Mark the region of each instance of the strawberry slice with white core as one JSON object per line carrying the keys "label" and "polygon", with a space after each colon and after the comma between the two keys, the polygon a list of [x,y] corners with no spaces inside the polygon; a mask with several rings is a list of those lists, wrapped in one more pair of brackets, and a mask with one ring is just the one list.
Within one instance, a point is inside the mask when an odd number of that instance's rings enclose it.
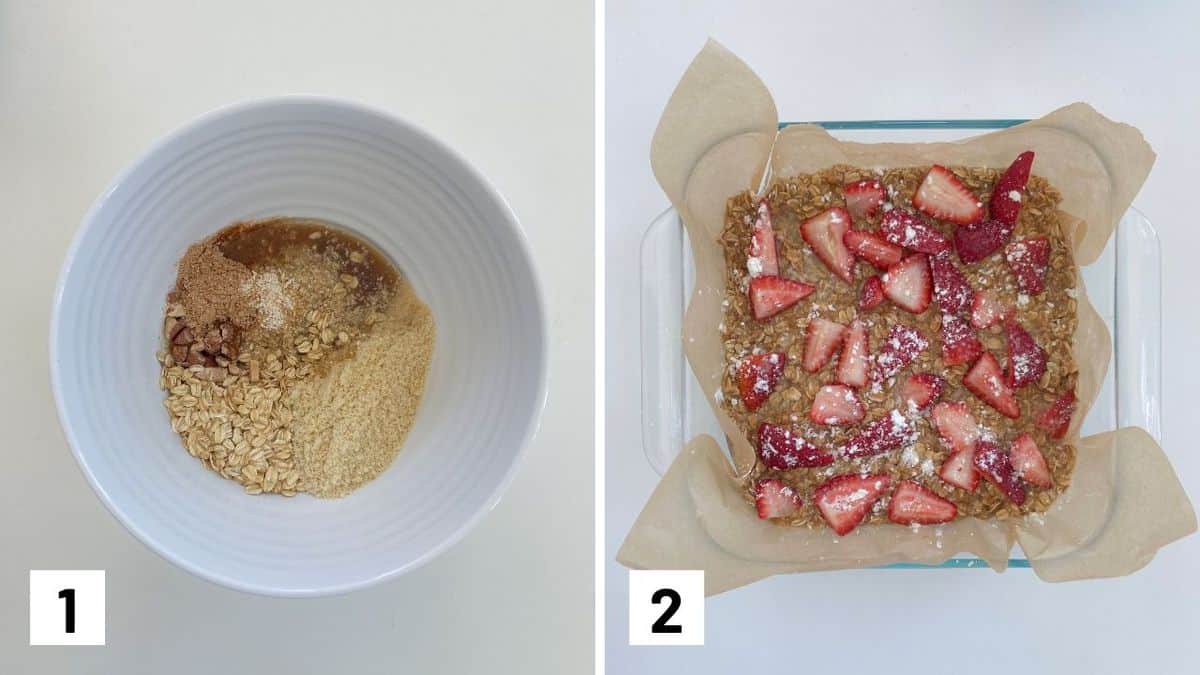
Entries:
{"label": "strawberry slice with white core", "polygon": [[1044,237],[1033,237],[1012,242],[1005,249],[1005,258],[1018,283],[1022,292],[1032,295],[1037,295],[1045,289],[1045,278],[1049,262],[1050,246],[1048,239]]}
{"label": "strawberry slice with white core", "polygon": [[1036,422],[1037,426],[1047,432],[1053,439],[1062,439],[1068,432],[1076,404],[1076,398],[1073,389],[1065,392],[1041,413]]}
{"label": "strawberry slice with white core", "polygon": [[894,410],[887,416],[874,420],[842,446],[840,454],[849,459],[854,459],[876,455],[898,449],[916,440],[916,433],[912,422],[898,411]]}
{"label": "strawberry slice with white core", "polygon": [[809,321],[806,331],[803,356],[801,365],[804,370],[811,373],[817,372],[830,360],[840,343],[846,331],[846,326],[818,317]]}
{"label": "strawberry slice with white core", "polygon": [[884,380],[897,374],[930,345],[928,341],[917,329],[901,324],[895,324],[890,330],[880,347],[873,378],[878,381]]}
{"label": "strawberry slice with white core", "polygon": [[800,509],[802,502],[795,490],[778,479],[764,479],[757,482],[755,488],[755,502],[759,519],[783,518],[795,515]]}
{"label": "strawberry slice with white core", "polygon": [[1011,320],[1006,323],[1008,354],[1008,370],[1007,381],[1010,388],[1017,388],[1040,380],[1046,371],[1047,354],[1027,331],[1015,320]]}
{"label": "strawberry slice with white core", "polygon": [[749,411],[757,410],[769,397],[783,373],[787,360],[786,353],[773,352],[753,354],[742,361],[738,368],[737,375],[740,396],[744,404]]}
{"label": "strawberry slice with white core", "polygon": [[1010,461],[1018,476],[1025,481],[1042,488],[1051,488],[1053,484],[1052,476],[1044,457],[1034,440],[1027,432],[1017,437],[1013,442],[1009,452]]}
{"label": "strawberry slice with white core", "polygon": [[767,467],[778,470],[787,470],[825,466],[833,462],[834,458],[831,454],[815,446],[787,427],[766,422],[762,422],[758,429],[757,454]]}
{"label": "strawberry slice with white core", "polygon": [[961,261],[965,263],[974,263],[985,259],[1000,250],[1009,240],[1013,232],[1014,227],[991,219],[985,219],[980,221],[958,227],[954,234],[954,247]]}
{"label": "strawberry slice with white core", "polygon": [[932,281],[927,256],[923,254],[914,254],[891,267],[883,277],[883,288],[885,296],[900,308],[915,314],[921,314],[931,303]]}
{"label": "strawberry slice with white core", "polygon": [[990,214],[993,219],[1014,227],[1018,218],[1022,202],[1022,193],[1029,178],[1034,157],[1034,151],[1025,151],[1018,155],[1012,163],[995,184],[989,205]]}
{"label": "strawberry slice with white core", "polygon": [[880,276],[876,275],[866,279],[861,290],[858,306],[861,311],[868,311],[873,309],[883,302],[884,298],[882,282]]}
{"label": "strawberry slice with white core", "polygon": [[963,382],[964,386],[976,396],[1005,416],[1014,419],[1020,418],[1019,405],[1001,370],[998,361],[988,352],[984,352],[964,377]]}
{"label": "strawberry slice with white core", "polygon": [[968,282],[953,261],[950,252],[943,252],[930,257],[929,261],[933,286],[933,296],[943,313],[950,314],[957,314],[966,311],[970,306],[974,293]]}
{"label": "strawberry slice with white core", "polygon": [[943,379],[932,373],[912,373],[899,388],[899,397],[901,402],[908,410],[924,410],[933,404],[940,395],[944,385]]}
{"label": "strawberry slice with white core", "polygon": [[859,525],[890,484],[891,478],[887,475],[870,475],[846,474],[832,478],[816,488],[813,497],[815,506],[830,527],[840,536],[847,534]]}
{"label": "strawberry slice with white core", "polygon": [[853,283],[855,258],[844,243],[844,237],[850,225],[850,215],[844,208],[836,207],[827,210],[799,225],[801,236],[810,245],[817,256],[832,273],[849,283]]}
{"label": "strawberry slice with white core", "polygon": [[887,241],[873,232],[861,230],[848,230],[845,235],[844,240],[845,245],[854,255],[865,260],[880,270],[885,270],[897,263],[903,258],[904,251],[901,247]]}
{"label": "strawberry slice with white core", "polygon": [[938,524],[954,520],[957,515],[957,507],[950,501],[913,481],[906,480],[900,482],[893,494],[888,509],[888,517],[890,521],[903,525],[922,524]]}
{"label": "strawberry slice with white core", "polygon": [[983,216],[984,210],[981,202],[951,171],[940,165],[933,165],[914,195],[912,201],[913,205],[929,216],[959,224],[967,224],[977,221]]}
{"label": "strawberry slice with white core", "polygon": [[873,217],[885,199],[886,194],[885,189],[880,180],[866,179],[846,184],[842,189],[846,204],[846,208],[855,222],[860,222],[868,218]]}
{"label": "strawberry slice with white core", "polygon": [[953,453],[945,460],[939,470],[939,477],[948,484],[972,493],[977,488],[979,480],[979,472],[973,465],[974,451]]}
{"label": "strawberry slice with white core", "polygon": [[775,234],[773,229],[771,212],[767,201],[763,199],[758,203],[747,264],[748,273],[751,277],[768,276],[778,276],[779,272]]}
{"label": "strawberry slice with white core", "polygon": [[815,290],[815,286],[806,283],[774,276],[762,276],[750,280],[748,294],[753,316],[756,320],[764,321],[795,305],[798,301],[808,296]]}
{"label": "strawberry slice with white core", "polygon": [[954,402],[942,402],[935,405],[931,412],[931,417],[939,435],[945,445],[954,453],[971,452],[980,436],[980,429],[965,403],[956,401]]}
{"label": "strawberry slice with white core", "polygon": [[862,387],[868,382],[868,336],[866,324],[859,320],[855,320],[849,326],[844,339],[835,379],[838,383],[853,387]]}
{"label": "strawberry slice with white core", "polygon": [[941,323],[942,361],[945,366],[952,366],[971,362],[981,354],[984,349],[983,345],[967,322],[956,315],[944,314]]}
{"label": "strawberry slice with white core", "polygon": [[1007,319],[1012,314],[1012,308],[1000,301],[992,291],[976,291],[971,306],[971,325],[977,329],[985,329]]}
{"label": "strawberry slice with white core", "polygon": [[845,425],[854,424],[862,420],[865,411],[855,392],[852,388],[842,385],[825,385],[819,389],[815,395],[810,414],[810,419],[815,423],[825,425]]}
{"label": "strawberry slice with white core", "polygon": [[1008,455],[995,443],[986,439],[980,439],[976,446],[974,461],[975,468],[987,479],[997,487],[1010,501],[1019,506],[1024,503],[1026,496],[1025,488],[1013,466]]}
{"label": "strawberry slice with white core", "polygon": [[880,230],[886,241],[913,251],[932,255],[950,249],[950,242],[937,230],[920,216],[893,208],[882,216]]}

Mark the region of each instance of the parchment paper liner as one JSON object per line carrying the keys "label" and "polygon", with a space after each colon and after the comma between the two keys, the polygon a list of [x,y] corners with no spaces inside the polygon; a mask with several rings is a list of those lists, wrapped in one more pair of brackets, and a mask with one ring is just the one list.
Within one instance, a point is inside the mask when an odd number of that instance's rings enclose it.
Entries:
{"label": "parchment paper liner", "polygon": [[1135,128],[1108,120],[1085,104],[1077,103],[1016,127],[952,143],[866,144],[838,141],[816,125],[794,125],[779,131],[776,107],[764,85],[743,62],[711,40],[691,64],[664,111],[652,144],[651,160],[656,176],[680,214],[689,234],[696,271],[695,289],[684,318],[683,337],[687,358],[731,445],[733,467],[714,439],[705,435],[692,440],[671,465],[618,552],[618,561],[633,568],[705,569],[709,595],[778,573],[863,567],[903,561],[937,564],[960,552],[972,552],[1002,572],[1014,541],[1018,541],[1039,577],[1053,581],[1123,575],[1143,567],[1160,547],[1197,529],[1193,509],[1159,445],[1143,430],[1130,428],[1080,439],[1077,430],[1099,391],[1111,353],[1111,337],[1078,283],[1078,325],[1072,346],[1080,371],[1077,386],[1078,407],[1068,436],[1079,448],[1071,485],[1042,516],[1013,521],[962,519],[938,527],[863,526],[839,539],[831,531],[779,526],[759,519],[743,498],[734,471],[744,473],[754,461],[754,450],[730,417],[713,400],[725,366],[719,332],[725,270],[719,239],[728,197],[764,184],[764,176],[812,173],[836,164],[884,168],[932,164],[1004,167],[1023,149],[1037,152],[1034,172],[1047,178],[1063,193],[1060,214],[1068,241],[1074,242],[1077,266],[1095,262],[1150,170],[1155,155]]}

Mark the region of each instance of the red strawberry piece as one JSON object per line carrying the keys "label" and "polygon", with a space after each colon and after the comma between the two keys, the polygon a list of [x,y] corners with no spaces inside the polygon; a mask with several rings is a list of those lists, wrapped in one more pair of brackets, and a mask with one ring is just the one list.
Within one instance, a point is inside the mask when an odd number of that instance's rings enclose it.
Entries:
{"label": "red strawberry piece", "polygon": [[958,314],[969,308],[974,294],[968,282],[953,261],[949,252],[943,252],[930,257],[929,261],[933,286],[933,297],[943,312],[949,314]]}
{"label": "red strawberry piece", "polygon": [[1011,316],[1012,308],[1003,303],[990,291],[976,291],[971,306],[971,325],[977,329],[985,329]]}
{"label": "red strawberry piece", "polygon": [[1014,161],[994,185],[989,207],[992,218],[1010,226],[1015,226],[1020,211],[1022,200],[1022,194],[1030,175],[1034,155],[1033,151],[1025,151],[1018,155]]}
{"label": "red strawberry piece", "polygon": [[927,215],[959,224],[967,224],[979,220],[983,215],[983,205],[979,200],[951,171],[940,165],[933,165],[914,195],[912,201],[913,205]]}
{"label": "red strawberry piece", "polygon": [[779,272],[775,234],[773,229],[771,212],[767,200],[763,199],[758,203],[751,242],[747,265],[748,271],[751,277],[768,276],[778,276]]}
{"label": "red strawberry piece", "polygon": [[961,261],[965,263],[974,263],[985,259],[998,251],[1007,243],[1013,232],[1014,227],[992,219],[985,219],[957,228],[954,234],[954,247]]}
{"label": "red strawberry piece", "polygon": [[912,373],[899,388],[899,400],[908,408],[914,408],[918,410],[923,410],[930,406],[940,395],[944,385],[943,379],[932,373]]}
{"label": "red strawberry piece", "polygon": [[1008,320],[1006,325],[1008,352],[1008,386],[1012,388],[1020,387],[1040,380],[1046,370],[1047,354],[1027,331],[1015,320]]}
{"label": "red strawberry piece", "polygon": [[814,491],[813,499],[816,507],[830,527],[840,536],[848,533],[860,524],[890,484],[892,478],[887,475],[869,475],[847,474],[834,477],[817,487]]}
{"label": "red strawberry piece", "polygon": [[873,217],[885,199],[885,189],[881,182],[871,179],[867,179],[846,184],[843,188],[843,192],[847,209],[855,222],[860,222],[865,219]]}
{"label": "red strawberry piece", "polygon": [[806,330],[803,356],[801,365],[804,370],[811,373],[819,371],[832,357],[840,343],[846,331],[846,326],[818,317],[809,321]]}
{"label": "red strawberry piece", "polygon": [[827,210],[799,225],[801,236],[810,245],[817,256],[832,273],[849,283],[853,283],[854,257],[844,243],[844,237],[850,225],[850,214],[840,206]]}
{"label": "red strawberry piece", "polygon": [[879,349],[874,376],[875,380],[883,380],[893,376],[909,364],[925,349],[930,345],[928,341],[917,329],[901,324],[895,324],[890,330]]}
{"label": "red strawberry piece", "polygon": [[855,320],[850,325],[846,333],[841,354],[839,360],[835,379],[838,383],[854,387],[863,387],[868,381],[868,336],[866,324],[859,320]]}
{"label": "red strawberry piece", "polygon": [[979,473],[973,464],[974,451],[953,453],[945,460],[939,470],[939,476],[948,484],[972,493],[977,488],[979,480]]}
{"label": "red strawberry piece", "polygon": [[748,295],[753,315],[756,320],[763,321],[789,308],[814,291],[816,287],[806,283],[774,276],[762,276],[750,280]]}
{"label": "red strawberry piece", "polygon": [[834,461],[834,456],[810,443],[787,427],[766,422],[762,422],[758,429],[758,441],[757,450],[759,457],[767,467],[778,470],[786,470],[826,466]]}
{"label": "red strawberry piece", "polygon": [[984,352],[964,377],[963,384],[969,391],[1007,417],[1017,419],[1020,415],[1019,405],[1012,390],[1008,385],[995,358],[988,352]]}
{"label": "red strawberry piece", "polygon": [[940,437],[945,445],[954,453],[971,452],[980,436],[980,430],[967,405],[963,402],[942,402],[935,405],[931,412],[931,417]]}
{"label": "red strawberry piece", "polygon": [[1033,295],[1041,293],[1045,287],[1045,278],[1049,260],[1050,246],[1048,239],[1044,237],[1033,237],[1012,242],[1005,249],[1005,258],[1017,280],[1019,288],[1024,292]]}
{"label": "red strawberry piece", "polygon": [[855,392],[852,388],[842,385],[825,385],[816,392],[810,413],[810,418],[814,423],[826,425],[845,425],[854,424],[862,420],[865,411]]}
{"label": "red strawberry piece", "polygon": [[1076,404],[1075,392],[1070,390],[1065,392],[1048,407],[1038,418],[1036,422],[1037,426],[1048,432],[1051,438],[1060,439],[1064,437],[1069,429]]}
{"label": "red strawberry piece", "polygon": [[880,276],[876,275],[866,279],[861,290],[859,302],[859,309],[863,311],[868,311],[874,308],[883,302],[884,298],[882,282]]}
{"label": "red strawberry piece", "polygon": [[741,361],[737,373],[740,396],[747,409],[751,411],[758,409],[769,397],[783,373],[787,358],[785,353],[755,353]]}
{"label": "red strawberry piece", "polygon": [[755,501],[759,519],[781,518],[793,516],[798,512],[802,504],[801,499],[794,489],[777,479],[764,479],[757,482],[755,488]]}
{"label": "red strawberry piece", "polygon": [[852,459],[876,455],[900,448],[915,438],[915,431],[911,422],[897,411],[893,410],[889,416],[880,418],[867,425],[856,435],[848,440],[841,449],[841,454],[847,458]]}
{"label": "red strawberry piece", "polygon": [[906,480],[900,482],[893,494],[888,509],[889,520],[902,525],[921,524],[935,524],[949,522],[957,517],[957,508],[955,504],[913,481]]}
{"label": "red strawberry piece", "polygon": [[1019,506],[1024,503],[1026,496],[1025,488],[1013,466],[1007,453],[1003,452],[997,444],[987,439],[980,439],[977,443],[973,462],[976,469],[993,484],[1015,504]]}
{"label": "red strawberry piece", "polygon": [[982,353],[984,349],[982,344],[968,323],[957,315],[943,314],[941,325],[942,359],[944,365],[951,366],[971,362]]}
{"label": "red strawberry piece", "polygon": [[1029,434],[1025,433],[1017,437],[1013,442],[1009,452],[1010,461],[1018,476],[1025,481],[1042,488],[1049,488],[1053,486],[1053,479],[1044,457],[1033,438]]}
{"label": "red strawberry piece", "polygon": [[891,267],[883,277],[883,288],[885,296],[899,307],[915,314],[921,314],[931,303],[931,290],[932,282],[927,257],[923,254],[914,254]]}
{"label": "red strawberry piece", "polygon": [[883,270],[897,263],[902,259],[904,251],[901,247],[889,242],[872,232],[861,230],[847,230],[843,241],[847,248],[857,256],[865,260],[877,268]]}
{"label": "red strawberry piece", "polygon": [[942,234],[920,216],[896,209],[892,209],[884,214],[880,226],[880,230],[887,241],[913,251],[932,255],[950,249],[950,243]]}

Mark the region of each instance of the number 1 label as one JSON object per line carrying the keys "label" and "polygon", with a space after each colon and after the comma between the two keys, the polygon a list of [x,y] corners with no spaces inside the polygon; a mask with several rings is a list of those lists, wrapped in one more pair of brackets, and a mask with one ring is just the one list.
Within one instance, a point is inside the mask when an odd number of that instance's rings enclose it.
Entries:
{"label": "number 1 label", "polygon": [[704,583],[702,570],[630,570],[629,575],[629,644],[634,645],[702,645],[704,638]]}
{"label": "number 1 label", "polygon": [[30,645],[105,645],[105,572],[101,570],[30,570]]}

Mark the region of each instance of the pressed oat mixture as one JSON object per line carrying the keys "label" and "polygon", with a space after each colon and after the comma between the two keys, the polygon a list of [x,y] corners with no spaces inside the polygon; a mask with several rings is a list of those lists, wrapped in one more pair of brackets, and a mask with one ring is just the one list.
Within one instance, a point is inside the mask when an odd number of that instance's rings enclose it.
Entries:
{"label": "pressed oat mixture", "polygon": [[164,403],[187,451],[218,474],[240,483],[250,494],[308,492],[320,497],[343,497],[382,473],[398,453],[418,408],[432,351],[435,326],[430,312],[391,263],[367,243],[322,222],[293,219],[273,219],[235,224],[190,247],[180,261],[178,279],[168,298],[164,321],[164,350],[157,355],[162,366],[160,385],[168,394]]}
{"label": "pressed oat mixture", "polygon": [[[914,196],[931,171],[929,166],[872,171],[839,165],[817,173],[776,179],[761,199],[769,209],[767,238],[773,228],[775,261],[765,257],[754,233],[762,217],[759,199],[747,192],[729,199],[722,238],[728,277],[722,331],[727,368],[719,399],[760,456],[745,483],[747,499],[758,504],[759,516],[791,525],[839,529],[837,510],[846,505],[826,499],[828,513],[820,509],[822,486],[836,476],[888,477],[865,487],[876,492],[862,523],[888,523],[891,489],[908,480],[938,496],[920,500],[925,507],[947,510],[929,520],[890,518],[906,524],[944,522],[955,517],[1008,518],[1045,510],[1070,482],[1076,448],[1062,440],[1066,426],[1048,430],[1039,417],[1066,391],[1072,402],[1077,370],[1072,357],[1072,338],[1076,325],[1075,274],[1070,243],[1064,239],[1056,209],[1061,195],[1043,178],[1032,175],[1022,190],[1005,190],[1006,205],[992,205],[992,192],[1003,170],[952,166],[948,171],[969,193],[967,218],[980,219],[979,210],[1015,219],[997,251],[977,261],[964,262],[956,230],[965,226],[927,215],[932,206],[915,207]],[[1009,480],[1010,467],[1000,466],[1000,483],[988,471],[973,491],[952,484],[940,476],[956,451],[930,415],[935,402],[963,405],[977,425],[982,438],[1002,450],[1001,464],[1009,464],[1009,449],[1020,434],[1030,434],[1053,482],[1047,486]],[[923,273],[908,275],[919,289],[935,254],[923,255],[911,229],[896,235],[894,249],[871,245],[884,237],[883,218],[900,219],[902,213],[928,224],[950,245],[939,261],[952,263],[970,285],[967,300],[945,300],[935,282],[933,302],[919,312],[901,309],[910,288],[889,288],[881,301],[879,288],[900,284],[901,263],[888,267],[867,262],[875,255],[919,263]],[[1006,374],[1028,375],[1024,356],[1010,360],[1008,329],[1015,321],[1045,352],[1044,370],[1033,381],[1011,388],[1021,414],[1013,419],[963,385],[968,372],[990,353]],[[760,426],[765,422],[786,429],[827,457],[816,466],[775,469],[764,462]],[[823,217],[825,225],[873,235],[850,263],[851,280],[836,272],[847,268],[824,261],[818,251],[829,252],[817,231],[815,245],[802,236],[801,223]],[[835,386],[831,409],[824,400],[814,407],[820,389],[839,382],[844,343],[858,319],[865,326],[869,379],[859,386]],[[793,304],[767,318],[755,317],[753,278],[762,277],[765,259]],[[894,342],[896,325],[915,328],[928,344],[910,362],[886,377],[887,343]],[[1050,251],[1044,272],[1044,290],[1034,293],[1014,271],[1026,252],[1025,241],[1046,238]],[[948,365],[958,353],[944,345],[943,321],[975,334],[984,351],[970,351],[966,362]],[[905,400],[908,379],[916,373],[938,382],[932,401],[920,407]],[[839,218],[855,185],[882,188],[870,209],[856,203],[851,224]],[[875,430],[902,438],[879,453],[853,451],[871,445],[871,423],[880,421]],[[990,307],[1003,307],[1004,319],[978,329],[972,323]],[[828,409],[862,414],[851,424],[828,415]],[[753,355],[758,355],[759,377],[743,376]],[[1028,493],[1021,505],[1008,496],[1000,486]],[[833,341],[832,357],[812,353]],[[859,410],[840,398],[857,398]],[[822,330],[835,337],[822,342]],[[1014,464],[1026,455],[1011,454]]]}

